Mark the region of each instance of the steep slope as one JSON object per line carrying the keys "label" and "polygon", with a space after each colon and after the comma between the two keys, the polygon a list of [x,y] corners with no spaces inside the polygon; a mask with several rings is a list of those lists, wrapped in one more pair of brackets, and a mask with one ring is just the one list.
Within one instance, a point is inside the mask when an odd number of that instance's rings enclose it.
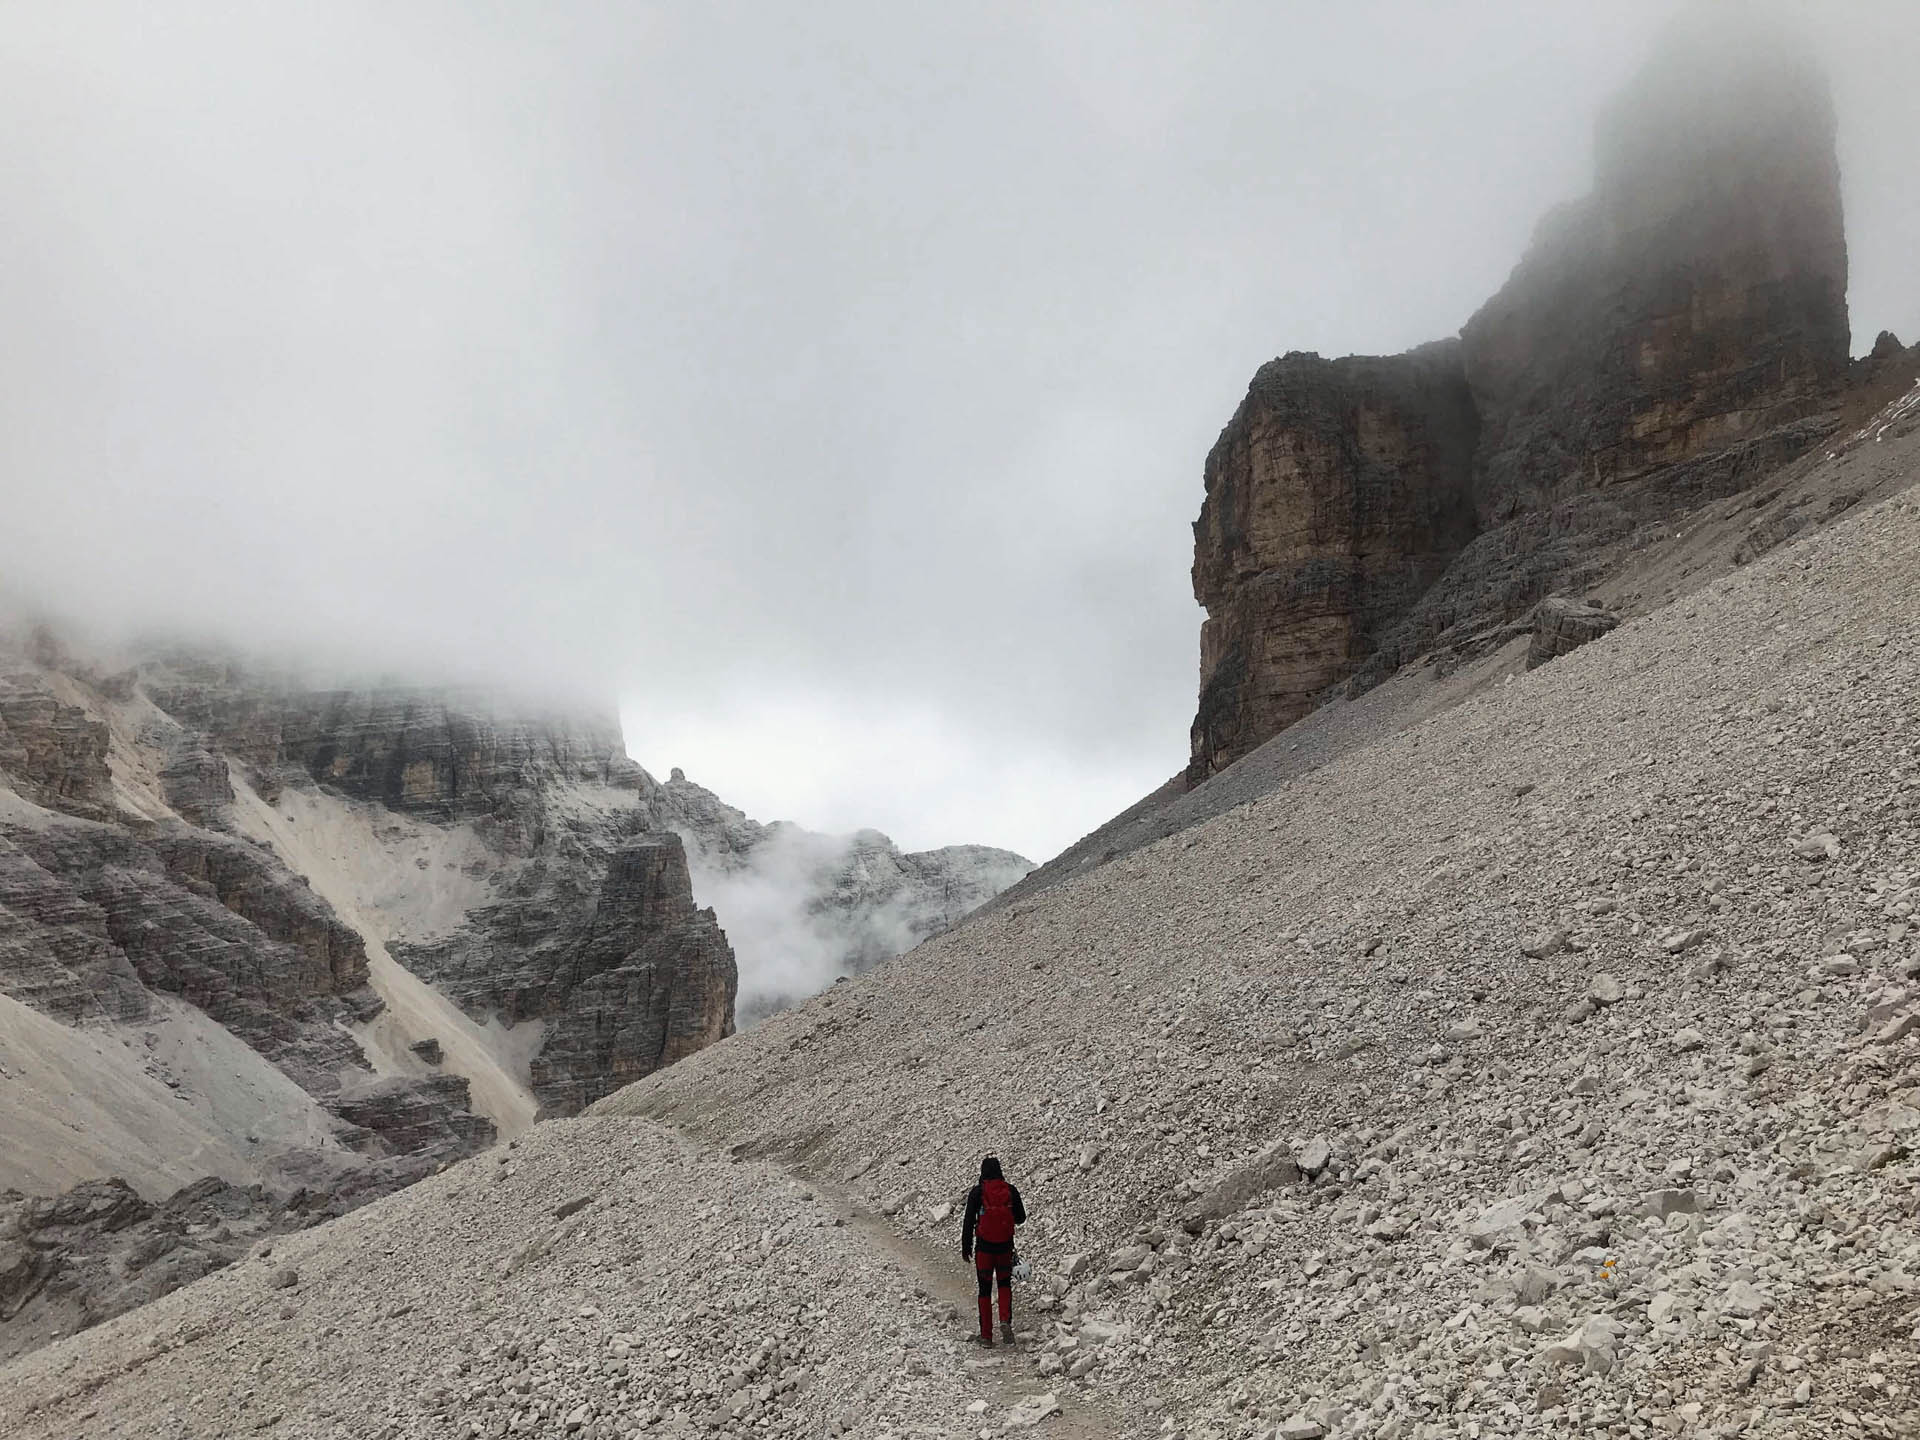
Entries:
{"label": "steep slope", "polygon": [[1305,1410],[1331,1432],[1412,1434],[1431,1420],[1555,1434],[1614,1420],[1677,1429],[1761,1410],[1758,1433],[1832,1433],[1841,1411],[1875,1418],[1865,1433],[1913,1433],[1916,1329],[1913,1127],[1920,1122],[1916,787],[1910,696],[1920,675],[1920,511],[1909,494],[1377,746],[1353,751],[1255,802],[1030,900],[996,908],[872,978],[612,1098],[600,1112],[647,1114],[745,1154],[786,1155],[862,1186],[918,1231],[934,1231],[975,1147],[1008,1156],[1040,1217],[1026,1251],[1058,1276],[1059,1363],[1078,1363],[1082,1336],[1103,1337],[1089,1381],[1125,1401],[1168,1403],[1182,1426],[1242,1434]]}
{"label": "steep slope", "polygon": [[[1611,1433],[1915,1435],[1920,1091],[1920,866],[1912,698],[1920,679],[1920,507],[1906,491],[1542,667],[1279,784],[1271,793],[1037,895],[992,909],[909,954],[618,1092],[575,1121],[290,1242],[287,1248],[0,1370],[0,1434],[38,1435],[103,1425],[129,1437],[267,1426],[284,1435],[678,1431],[1004,1434],[1046,1407],[1013,1405],[1010,1391],[1051,1391],[1082,1433],[1383,1436]],[[875,1233],[810,1207],[844,1185],[895,1217],[903,1255],[955,1242],[953,1205],[983,1148],[1000,1153],[1029,1198],[1030,1344],[989,1368],[968,1369],[957,1319],[916,1301],[910,1275],[849,1295],[834,1284],[873,1277]],[[777,1367],[817,1345],[817,1389]],[[806,1178],[782,1200],[773,1161]]]}
{"label": "steep slope", "polygon": [[[1590,552],[1595,580],[1589,592],[1618,620],[1642,616],[1733,572],[1791,539],[1832,524],[1912,483],[1920,435],[1920,346],[1903,349],[1887,335],[1881,358],[1857,363],[1841,428],[1826,446],[1772,472],[1755,490],[1715,501]],[[1072,845],[988,902],[991,907],[1012,903],[1260,797],[1339,756],[1415,725],[1527,669],[1536,619],[1530,614],[1436,650],[1379,683],[1335,694],[1240,760],[1197,783],[1183,772]]]}

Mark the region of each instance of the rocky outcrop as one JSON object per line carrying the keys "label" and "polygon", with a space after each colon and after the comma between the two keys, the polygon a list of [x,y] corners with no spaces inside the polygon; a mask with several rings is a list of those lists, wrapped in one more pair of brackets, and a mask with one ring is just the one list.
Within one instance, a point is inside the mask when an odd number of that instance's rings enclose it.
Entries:
{"label": "rocky outcrop", "polygon": [[73,1334],[136,1308],[229,1265],[279,1234],[309,1227],[375,1197],[371,1192],[352,1200],[305,1190],[278,1194],[261,1185],[240,1186],[210,1176],[187,1185],[155,1204],[118,1177],[86,1182],[56,1196],[38,1197],[0,1191],[0,1364],[59,1336]]}
{"label": "rocky outcrop", "polygon": [[372,1147],[378,1152],[412,1156],[427,1153],[438,1159],[456,1159],[484,1148],[494,1140],[494,1125],[470,1111],[469,1083],[465,1077],[441,1074],[423,1077],[391,1078],[357,1085],[339,1094],[333,1108],[343,1119],[384,1144]]}
{"label": "rocky outcrop", "polygon": [[[277,800],[285,788],[315,790],[441,827],[461,827],[481,842],[480,876],[491,893],[442,935],[395,937],[391,953],[481,1021],[545,1026],[528,1074],[545,1114],[569,1114],[613,1088],[733,1031],[734,960],[713,913],[694,906],[685,856],[672,834],[653,834],[651,804],[662,788],[627,756],[615,722],[521,705],[489,692],[405,686],[329,687],[177,649],[140,668],[144,690],[213,752],[234,758],[262,797]],[[218,805],[218,777],[204,789]]]}
{"label": "rocky outcrop", "polygon": [[1462,329],[1464,365],[1485,425],[1476,486],[1483,518],[1491,525],[1573,494],[1604,489],[1756,437],[1821,410],[1848,366],[1847,263],[1833,110],[1824,80],[1812,61],[1787,49],[1750,51],[1703,33],[1680,35],[1606,110],[1598,126],[1593,194],[1549,215],[1508,283]]}
{"label": "rocky outcrop", "polygon": [[104,912],[84,899],[74,886],[27,854],[0,826],[0,984],[11,996],[66,1023],[97,1016],[122,1024],[146,1017],[150,998],[128,957],[109,937]]}
{"label": "rocky outcrop", "polygon": [[[365,1096],[377,1081],[358,1034],[385,1006],[371,987],[365,938],[266,844],[242,838],[228,822],[235,795],[217,739],[178,726],[136,693],[138,673],[123,670],[107,681],[38,629],[0,638],[10,749],[0,757],[0,931],[0,991],[68,1025],[123,1027],[142,1054],[161,1042],[162,997],[176,997],[255,1052],[265,1063],[255,1076],[203,1073],[192,1049],[175,1062],[148,1061],[146,1077],[219,1113],[230,1103],[236,1118],[251,1113],[252,1089],[275,1070],[320,1103],[311,1131],[294,1124],[267,1149],[252,1135],[233,1134],[235,1148],[259,1155],[258,1175],[306,1176],[346,1194],[372,1198],[492,1141],[494,1126],[470,1110],[465,1079],[405,1074],[378,1086],[394,1123],[371,1126],[342,1114],[342,1093]],[[216,1097],[223,1083],[238,1087],[228,1101]]]}
{"label": "rocky outcrop", "polygon": [[1206,499],[1195,527],[1194,594],[1208,614],[1202,631],[1200,702],[1192,732],[1190,777],[1197,782],[1305,714],[1329,685],[1344,680],[1474,536],[1471,476],[1479,425],[1456,343],[1442,343],[1398,357],[1354,357],[1333,361],[1297,352],[1263,366],[1206,461]]}
{"label": "rocky outcrop", "polygon": [[183,735],[173,741],[160,777],[168,805],[183,818],[198,826],[219,826],[224,808],[234,803],[235,794],[226,760],[190,735]]}
{"label": "rocky outcrop", "polygon": [[1527,657],[1527,668],[1533,669],[1600,637],[1618,626],[1621,618],[1603,607],[1561,597],[1548,597],[1536,606],[1530,618],[1532,636]]}
{"label": "rocky outcrop", "polygon": [[539,792],[557,783],[595,784],[634,789],[642,772],[626,755],[617,722],[521,704],[483,690],[396,685],[344,688],[317,686],[242,662],[177,649],[140,668],[142,684],[149,696],[173,718],[246,767],[260,793],[271,800],[286,783],[323,785],[353,799],[439,823],[476,821],[501,853],[526,857],[540,848],[546,816]]}
{"label": "rocky outcrop", "polygon": [[145,1014],[144,991],[179,995],[248,1042],[309,1092],[324,1097],[337,1090],[342,1074],[366,1064],[345,1025],[379,1009],[379,1000],[366,990],[367,962],[361,939],[282,867],[240,841],[182,827],[160,827],[144,841],[129,829],[97,823],[72,822],[12,831],[0,856],[0,917],[5,924],[5,951],[22,969],[2,976],[8,992],[65,1020],[91,1018],[93,1004],[107,1005],[117,1018],[138,1019]]}
{"label": "rocky outcrop", "polygon": [[611,1090],[732,1033],[737,975],[734,958],[712,910],[694,904],[685,853],[678,836],[646,831],[647,818],[635,809],[602,829],[557,830],[540,863],[529,867],[499,901],[476,909],[453,935],[440,942],[394,946],[396,957],[472,1013],[499,1017],[507,1026],[538,1020],[547,1028],[530,1070],[533,1091],[546,1114],[572,1114]]}
{"label": "rocky outcrop", "polygon": [[[1206,501],[1195,529],[1195,593],[1207,610],[1188,782],[1197,783],[1298,719],[1339,681],[1364,690],[1423,654],[1471,655],[1518,632],[1532,606],[1553,592],[1586,589],[1606,568],[1605,550],[1634,543],[1677,513],[1754,486],[1834,433],[1848,368],[1847,265],[1832,107],[1819,70],[1789,43],[1730,44],[1724,34],[1676,31],[1667,50],[1608,108],[1598,127],[1594,192],[1548,216],[1509,282],[1466,323],[1457,346],[1333,362],[1291,356],[1265,367],[1206,464]],[[1439,409],[1389,381],[1443,356],[1459,382]],[[1374,509],[1351,497],[1369,464]],[[1461,472],[1459,436],[1472,452]]]}
{"label": "rocky outcrop", "polygon": [[92,818],[104,817],[112,811],[112,779],[107,760],[107,728],[79,707],[62,702],[42,677],[15,666],[0,671],[0,772],[8,776],[14,789],[27,800],[65,813]]}

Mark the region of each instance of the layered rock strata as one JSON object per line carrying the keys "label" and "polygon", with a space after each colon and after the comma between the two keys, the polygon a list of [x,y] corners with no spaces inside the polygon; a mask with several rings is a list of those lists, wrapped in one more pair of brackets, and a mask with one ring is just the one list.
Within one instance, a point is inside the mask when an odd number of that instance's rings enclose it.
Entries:
{"label": "layered rock strata", "polygon": [[[1207,611],[1188,783],[1197,783],[1290,724],[1343,681],[1370,687],[1411,660],[1440,651],[1471,653],[1503,637],[1547,594],[1580,592],[1602,576],[1601,550],[1651,533],[1676,513],[1753,486],[1834,433],[1848,370],[1847,264],[1832,105],[1819,70],[1785,42],[1733,45],[1721,37],[1678,34],[1598,122],[1594,192],[1549,214],[1507,284],[1466,323],[1457,346],[1327,363],[1293,355],[1264,367],[1206,463],[1206,500],[1195,528],[1194,593]],[[1444,408],[1413,402],[1381,378],[1438,364],[1449,366]],[[1372,379],[1373,394],[1356,399],[1356,377]]]}
{"label": "layered rock strata", "polygon": [[366,955],[360,938],[284,868],[242,841],[180,826],[155,827],[144,836],[104,823],[62,822],[0,836],[0,946],[7,992],[63,1020],[144,1020],[151,992],[179,995],[252,1046],[310,1093],[323,1098],[338,1091],[343,1076],[365,1064],[346,1026],[379,1011],[382,1002],[368,989]]}
{"label": "layered rock strata", "polygon": [[1532,632],[1526,663],[1529,669],[1535,668],[1607,634],[1619,625],[1620,617],[1603,607],[1560,597],[1549,597],[1536,606],[1530,618]]}
{"label": "layered rock strata", "polygon": [[1201,642],[1202,688],[1192,735],[1192,777],[1202,778],[1307,712],[1322,689],[1346,676],[1445,569],[1475,532],[1470,478],[1479,425],[1456,343],[1446,342],[1397,357],[1353,357],[1329,362],[1311,354],[1291,354],[1262,367],[1206,462],[1206,499],[1195,525],[1194,594],[1207,611]]}
{"label": "layered rock strata", "polygon": [[273,800],[285,784],[321,785],[356,801],[442,824],[470,821],[504,854],[526,857],[541,848],[548,816],[540,792],[562,784],[593,784],[635,790],[642,772],[626,755],[618,725],[612,719],[521,704],[486,690],[426,686],[324,687],[253,667],[241,661],[178,648],[140,670],[144,690],[168,715],[245,767],[263,798]]}
{"label": "layered rock strata", "polygon": [[571,1114],[617,1087],[733,1033],[738,969],[713,911],[695,905],[684,849],[677,835],[646,831],[647,817],[636,809],[602,832],[559,832],[539,865],[528,867],[497,901],[477,908],[455,934],[437,943],[394,946],[396,957],[471,1012],[496,1016],[511,1027],[532,1019],[547,1022],[542,1044],[530,1065],[530,1085],[545,1114]]}
{"label": "layered rock strata", "polygon": [[[974,846],[907,856],[876,832],[824,838],[790,825],[761,826],[677,773],[664,786],[627,757],[616,722],[453,688],[326,684],[218,654],[175,647],[141,654],[109,676],[79,660],[44,631],[0,631],[0,1042],[11,1048],[0,1082],[60,1112],[43,1125],[0,1124],[5,1183],[53,1192],[88,1174],[61,1130],[116,1116],[84,1154],[111,1168],[63,1201],[16,1208],[13,1240],[0,1239],[0,1290],[15,1315],[0,1350],[17,1350],[229,1262],[235,1244],[179,1240],[177,1190],[187,1150],[225,1197],[254,1197],[218,1227],[222,1236],[271,1236],[409,1184],[541,1116],[564,1116],[733,1032],[740,971],[706,891],[744,912],[772,978],[757,993],[769,1009],[903,950],[954,921],[1031,867],[1019,857]],[[77,1229],[45,1218],[124,1192],[138,1203]],[[791,929],[814,964],[796,966],[775,937]]]}
{"label": "layered rock strata", "polygon": [[651,834],[658,784],[627,756],[617,722],[516,703],[490,692],[413,686],[321,687],[182,650],[142,669],[143,686],[161,708],[242,764],[261,799],[275,802],[286,787],[314,790],[468,835],[479,843],[464,862],[480,897],[447,929],[395,923],[387,946],[394,957],[478,1019],[512,1028],[531,1020],[545,1027],[524,1079],[544,1114],[570,1114],[609,1090],[732,1032],[736,967],[715,915],[694,905],[685,856],[672,834]]}

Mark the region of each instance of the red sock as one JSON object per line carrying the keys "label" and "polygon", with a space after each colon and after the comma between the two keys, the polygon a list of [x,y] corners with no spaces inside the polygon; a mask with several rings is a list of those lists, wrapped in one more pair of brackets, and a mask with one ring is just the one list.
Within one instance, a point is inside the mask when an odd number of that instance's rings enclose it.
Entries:
{"label": "red sock", "polygon": [[1012,1302],[1010,1273],[1002,1270],[997,1277],[998,1303],[999,1318],[1003,1332],[1011,1333],[1011,1322]]}
{"label": "red sock", "polygon": [[981,1295],[978,1299],[979,1325],[982,1339],[988,1340],[992,1339],[991,1303],[988,1297]]}

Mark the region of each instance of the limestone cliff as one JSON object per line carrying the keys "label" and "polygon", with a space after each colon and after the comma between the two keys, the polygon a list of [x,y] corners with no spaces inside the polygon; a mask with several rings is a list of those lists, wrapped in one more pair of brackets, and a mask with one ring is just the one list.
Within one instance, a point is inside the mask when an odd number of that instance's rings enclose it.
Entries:
{"label": "limestone cliff", "polygon": [[1386,625],[1402,617],[1473,535],[1471,478],[1478,423],[1455,342],[1392,357],[1351,357],[1334,361],[1296,352],[1263,366],[1206,461],[1206,499],[1195,525],[1194,593],[1207,612],[1201,640],[1201,696],[1192,736],[1192,778],[1202,778],[1309,711],[1321,690],[1351,674]]}
{"label": "limestone cliff", "polygon": [[[1018,856],[977,846],[906,855],[876,831],[826,838],[790,825],[761,826],[678,773],[663,786],[628,757],[615,720],[472,690],[387,683],[333,685],[204,648],[168,646],[127,655],[109,677],[39,632],[13,629],[0,640],[0,994],[62,1025],[134,1036],[153,1057],[133,1084],[188,1095],[210,1168],[232,1183],[319,1186],[336,1195],[388,1186],[542,1115],[570,1115],[615,1088],[733,1033],[740,980],[723,922],[738,917],[756,965],[750,1003],[758,1014],[896,954],[949,925],[1032,867]],[[239,1083],[261,1093],[292,1083],[275,1120],[257,1117],[238,1149],[221,1087]],[[224,1047],[236,1070],[202,1086],[174,1063],[174,1037]],[[86,1177],[44,1154],[0,1171],[0,1185]],[[159,1154],[121,1171],[156,1198],[183,1180]],[[50,1092],[96,1064],[85,1043],[54,1038],[65,1057],[44,1079]]]}
{"label": "limestone cliff", "polygon": [[1784,50],[1744,51],[1692,35],[1679,37],[1609,106],[1598,125],[1594,192],[1548,216],[1507,284],[1462,330],[1466,374],[1486,425],[1476,487],[1483,520],[1490,525],[1581,491],[1603,489],[1744,441],[1819,411],[1848,367],[1847,263],[1834,113],[1823,77],[1809,59]]}
{"label": "limestone cliff", "polygon": [[1662,53],[1607,110],[1598,125],[1594,192],[1548,216],[1509,282],[1466,323],[1459,341],[1390,358],[1288,356],[1263,368],[1205,465],[1206,500],[1195,528],[1194,592],[1206,610],[1188,783],[1197,783],[1297,720],[1343,680],[1363,689],[1424,654],[1467,654],[1509,636],[1544,596],[1583,590],[1600,576],[1602,547],[1630,544],[1679,511],[1750,487],[1833,432],[1848,367],[1847,265],[1832,107],[1820,72],[1790,44],[1675,31]]}
{"label": "limestone cliff", "polygon": [[438,942],[394,945],[395,955],[412,971],[435,984],[469,1013],[497,1016],[507,1026],[544,1021],[542,1044],[529,1062],[529,1084],[545,1115],[570,1115],[612,1090],[734,1032],[735,958],[712,910],[695,906],[684,849],[676,835],[645,832],[645,815],[636,809],[600,827],[563,827],[528,869],[505,883],[499,899],[478,907],[454,934]]}
{"label": "limestone cliff", "polygon": [[[686,859],[676,838],[654,832],[649,804],[659,785],[628,757],[613,719],[518,702],[491,691],[398,685],[322,687],[186,650],[141,666],[142,689],[161,708],[244,769],[250,790],[268,807],[292,814],[293,793],[322,796],[331,808],[360,818],[362,863],[383,854],[376,832],[404,816],[429,851],[458,840],[460,860],[419,856],[426,869],[455,867],[467,893],[435,915],[421,914],[401,882],[387,881],[384,895],[356,895],[351,907],[373,925],[390,956],[477,1022],[510,1032],[533,1022],[521,1072],[517,1061],[509,1079],[527,1090],[543,1115],[569,1115],[612,1089],[732,1032],[736,963],[714,914],[693,904]],[[385,855],[404,882],[405,861]]]}
{"label": "limestone cliff", "polygon": [[[0,756],[0,993],[66,1026],[140,1041],[149,1056],[143,1078],[185,1103],[231,1180],[317,1185],[340,1197],[390,1190],[492,1140],[493,1124],[468,1112],[465,1079],[442,1083],[429,1109],[446,1123],[402,1141],[385,1134],[387,1115],[418,1108],[404,1078],[360,1120],[343,1114],[343,1097],[376,1079],[355,1033],[385,1007],[371,983],[365,939],[269,847],[238,832],[215,797],[233,794],[224,763],[195,744],[122,673],[110,682],[40,634],[0,636],[0,707],[11,743]],[[295,1093],[244,1117],[254,1129],[238,1146],[227,1126],[245,1110],[230,1091]],[[211,1074],[191,1052],[221,1035],[232,1063]],[[35,1161],[15,1134],[10,1178],[31,1180]],[[195,803],[177,812],[166,803],[169,793],[190,795]],[[102,1103],[132,1104],[134,1096],[103,1094]]]}
{"label": "limestone cliff", "polygon": [[323,785],[351,799],[436,823],[475,822],[488,841],[505,854],[530,855],[546,840],[547,809],[540,801],[541,790],[555,786],[592,785],[634,790],[641,771],[626,755],[618,725],[609,718],[514,702],[492,691],[386,683],[349,689],[321,687],[202,651],[174,649],[141,666],[142,688],[168,715],[247,768],[263,798],[272,801],[286,783]]}

